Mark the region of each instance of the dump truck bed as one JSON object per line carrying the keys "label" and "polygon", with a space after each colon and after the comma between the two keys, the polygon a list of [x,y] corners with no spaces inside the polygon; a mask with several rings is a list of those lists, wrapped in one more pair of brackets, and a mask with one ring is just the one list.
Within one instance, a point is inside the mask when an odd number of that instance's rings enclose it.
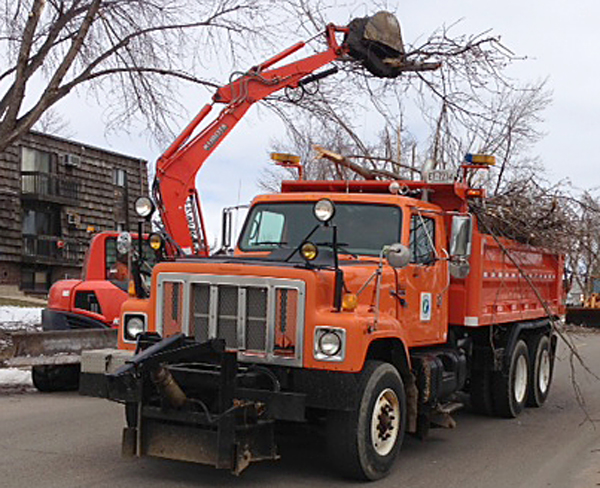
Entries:
{"label": "dump truck bed", "polygon": [[[466,279],[451,278],[449,321],[451,325],[478,326],[533,320],[547,316],[545,307],[538,297],[538,293],[553,315],[558,315],[564,313],[562,280],[563,256],[542,249],[518,243],[509,239],[498,238],[475,231],[473,237],[472,255],[470,260],[471,270]],[[535,286],[536,292],[531,285]]]}

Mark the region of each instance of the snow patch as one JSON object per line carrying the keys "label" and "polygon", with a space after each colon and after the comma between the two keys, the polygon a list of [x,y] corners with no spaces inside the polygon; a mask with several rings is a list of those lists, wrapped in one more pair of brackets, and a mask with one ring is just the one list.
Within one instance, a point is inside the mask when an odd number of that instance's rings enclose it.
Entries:
{"label": "snow patch", "polygon": [[28,307],[6,306],[0,306],[0,330],[6,330],[4,331],[32,328],[37,328],[41,323],[41,317],[42,307]]}
{"label": "snow patch", "polygon": [[4,369],[0,369],[0,385],[21,386],[33,386],[30,370],[23,370],[15,368],[8,368]]}

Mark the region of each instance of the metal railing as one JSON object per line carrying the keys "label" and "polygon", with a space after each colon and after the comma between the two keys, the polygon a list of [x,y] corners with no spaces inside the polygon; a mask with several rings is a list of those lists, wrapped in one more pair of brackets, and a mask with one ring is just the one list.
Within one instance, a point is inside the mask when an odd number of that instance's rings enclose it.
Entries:
{"label": "metal railing", "polygon": [[83,250],[81,243],[71,239],[65,239],[57,236],[35,235],[24,235],[22,252],[25,257],[42,258],[68,263],[78,263],[82,254]]}
{"label": "metal railing", "polygon": [[24,195],[36,195],[44,197],[58,197],[69,200],[77,200],[79,195],[79,182],[74,178],[55,174],[32,171],[23,171],[21,174],[21,193]]}

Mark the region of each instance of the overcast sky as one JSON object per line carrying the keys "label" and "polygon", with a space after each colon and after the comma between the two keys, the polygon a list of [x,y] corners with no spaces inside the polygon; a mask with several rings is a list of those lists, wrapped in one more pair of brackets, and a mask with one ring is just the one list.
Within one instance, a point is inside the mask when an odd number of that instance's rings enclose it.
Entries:
{"label": "overcast sky", "polygon": [[[553,92],[553,103],[544,114],[545,121],[540,128],[548,135],[531,152],[541,157],[552,181],[568,178],[579,188],[600,187],[600,174],[596,161],[596,147],[600,138],[598,119],[600,100],[597,85],[600,32],[597,24],[600,17],[600,2],[589,0],[558,1],[506,0],[499,2],[467,0],[422,0],[418,2],[388,2],[389,9],[396,12],[401,23],[405,42],[409,43],[432,32],[435,28],[461,20],[456,32],[477,33],[491,28],[494,35],[501,35],[503,43],[517,54],[529,57],[511,69],[511,74],[524,82],[548,79],[548,86]],[[221,207],[248,202],[259,191],[256,184],[261,169],[269,165],[268,151],[273,138],[284,138],[283,126],[265,110],[259,111],[254,106],[250,113],[225,140],[201,170],[197,181],[210,234],[217,235],[219,231]],[[89,100],[72,97],[66,99],[58,108],[70,121],[72,139],[147,159],[153,165],[161,150],[149,144],[146,136],[137,133],[104,135],[102,110]],[[333,14],[332,22],[344,25],[350,17],[368,14],[362,2],[346,2],[355,6],[352,10],[340,7]],[[192,115],[210,98],[206,92],[200,100],[191,98],[186,102]],[[282,49],[297,39],[291,39],[282,44]],[[225,72],[221,81],[228,80]]]}

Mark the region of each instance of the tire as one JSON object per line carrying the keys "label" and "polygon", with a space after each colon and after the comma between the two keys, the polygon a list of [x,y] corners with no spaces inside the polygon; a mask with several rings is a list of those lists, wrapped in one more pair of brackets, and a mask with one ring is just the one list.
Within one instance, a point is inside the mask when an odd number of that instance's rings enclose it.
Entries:
{"label": "tire", "polygon": [[493,408],[496,415],[507,418],[515,418],[521,413],[525,406],[527,401],[528,386],[530,374],[529,373],[529,355],[527,346],[523,340],[519,340],[512,351],[507,371],[495,373],[492,392],[493,404]]}
{"label": "tire", "polygon": [[553,372],[553,360],[549,337],[546,335],[541,335],[535,343],[535,348],[531,356],[530,373],[527,406],[534,407],[541,407],[545,402],[548,396],[552,380]]}
{"label": "tire", "polygon": [[44,393],[62,391],[73,391],[78,389],[79,383],[79,377],[80,367],[77,363],[72,365],[56,366],[36,366],[32,367],[32,381],[37,390]]}
{"label": "tire", "polygon": [[472,409],[476,413],[489,416],[493,416],[492,381],[492,372],[487,369],[483,370],[473,370],[470,382],[470,397]]}
{"label": "tire", "polygon": [[331,411],[328,418],[327,435],[329,454],[334,465],[344,476],[361,480],[376,480],[384,477],[389,473],[402,444],[406,427],[406,399],[403,382],[396,368],[390,364],[377,361],[367,361],[360,378],[358,387],[359,397],[359,404],[356,410],[349,412]]}

